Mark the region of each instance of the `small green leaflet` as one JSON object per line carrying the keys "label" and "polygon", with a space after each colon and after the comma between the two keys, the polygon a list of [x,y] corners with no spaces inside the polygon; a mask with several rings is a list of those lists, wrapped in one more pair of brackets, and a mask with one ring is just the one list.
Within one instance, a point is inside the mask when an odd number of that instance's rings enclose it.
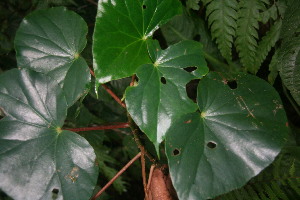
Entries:
{"label": "small green leaflet", "polygon": [[56,196],[57,199],[76,200],[89,199],[97,182],[98,168],[95,164],[96,157],[93,149],[84,138],[73,132],[61,130],[68,108],[64,92],[60,87],[51,77],[29,70],[24,70],[13,69],[0,75],[0,106],[6,116],[0,120],[0,189],[16,200],[29,200],[52,199]]}
{"label": "small green leaflet", "polygon": [[[135,122],[154,144],[158,149],[158,145],[163,141],[165,133],[170,127],[175,119],[185,114],[195,111],[197,108],[196,104],[190,99],[188,97],[186,93],[186,85],[190,80],[202,78],[208,71],[203,54],[202,45],[198,42],[186,40],[171,46],[165,50],[161,50],[157,41],[150,41],[148,45],[150,56],[154,64],[146,64],[139,67],[137,71],[137,76],[139,80],[137,87],[131,87],[126,90],[126,103],[128,111]],[[184,70],[184,68],[193,66],[198,67],[194,71],[190,73]]]}
{"label": "small green leaflet", "polygon": [[247,183],[251,178],[255,176],[271,163],[275,159],[284,143],[287,139],[288,128],[286,127],[287,119],[279,96],[272,86],[266,82],[252,75],[238,74],[230,77],[225,74],[211,72],[201,80],[198,86],[198,95],[197,99],[199,112],[187,114],[176,121],[166,134],[166,142],[165,146],[169,164],[171,177],[174,186],[177,192],[179,199],[193,199],[202,200],[211,199],[219,195],[240,187]]}
{"label": "small green leaflet", "polygon": [[94,68],[97,81],[96,84],[103,83],[129,76],[134,74],[139,66],[150,62],[150,61],[147,51],[147,40],[159,27],[161,25],[165,23],[175,15],[180,13],[181,9],[181,4],[179,0],[104,0],[99,0],[94,35],[93,49],[94,63]]}
{"label": "small green leaflet", "polygon": [[21,68],[27,68],[47,74],[50,76],[62,86],[63,90],[67,91],[65,95],[66,95],[68,106],[70,106],[81,96],[88,91],[89,87],[90,77],[89,69],[86,62],[80,55],[86,44],[87,25],[83,19],[77,14],[62,7],[50,8],[52,9],[34,11],[31,14],[24,18],[16,34],[15,41],[15,46],[18,65]]}

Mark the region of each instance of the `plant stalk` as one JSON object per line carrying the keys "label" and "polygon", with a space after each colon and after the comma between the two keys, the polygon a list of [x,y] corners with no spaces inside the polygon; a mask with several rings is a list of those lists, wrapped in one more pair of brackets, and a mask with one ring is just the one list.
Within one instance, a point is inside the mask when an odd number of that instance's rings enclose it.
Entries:
{"label": "plant stalk", "polygon": [[96,200],[110,185],[123,173],[138,159],[141,157],[141,152],[140,152],[132,159],[117,173],[103,188],[93,197],[92,198],[91,200]]}
{"label": "plant stalk", "polygon": [[111,125],[106,125],[91,127],[74,128],[70,128],[70,129],[68,128],[63,130],[67,130],[75,132],[89,131],[98,130],[107,130],[111,129],[126,128],[130,127],[129,124],[130,123],[117,123],[119,124]]}

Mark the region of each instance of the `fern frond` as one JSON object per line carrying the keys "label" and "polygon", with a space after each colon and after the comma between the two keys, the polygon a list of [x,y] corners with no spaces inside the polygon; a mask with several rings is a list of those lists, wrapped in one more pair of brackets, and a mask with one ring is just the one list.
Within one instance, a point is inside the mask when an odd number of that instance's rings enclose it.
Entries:
{"label": "fern frond", "polygon": [[[102,161],[103,162],[98,162],[99,170],[100,173],[102,174],[109,180],[113,178],[117,172],[114,168],[110,167],[107,165]],[[127,183],[121,178],[123,177],[120,177],[113,182],[113,186],[119,193],[120,194],[126,191],[126,187]]]}
{"label": "fern frond", "polygon": [[186,6],[188,9],[199,10],[199,8],[200,8],[198,4],[200,1],[201,0],[187,0],[186,5]]}
{"label": "fern frond", "polygon": [[231,56],[231,52],[233,41],[236,31],[237,25],[236,21],[238,17],[237,11],[238,7],[238,4],[236,0],[214,0],[207,4],[206,11],[206,15],[208,18],[208,23],[211,30],[212,38],[215,39],[219,49],[222,55],[225,59],[230,61],[232,60]]}
{"label": "fern frond", "polygon": [[259,12],[265,10],[265,6],[263,2],[259,0],[241,0],[239,3],[239,8],[238,15],[239,17],[237,21],[237,28],[236,32],[237,36],[236,41],[236,48],[239,54],[240,59],[242,64],[247,70],[252,68],[255,62],[256,50],[258,45],[257,44],[258,35],[257,31],[259,27],[258,21],[259,17]]}
{"label": "fern frond", "polygon": [[300,193],[300,178],[298,173],[300,168],[300,159],[296,156],[299,154],[291,154],[293,151],[298,152],[298,146],[291,146],[287,149],[284,149],[274,162],[266,169],[260,174],[248,183],[248,184],[241,188],[215,198],[215,200],[279,200],[284,200],[299,199]]}
{"label": "fern frond", "polygon": [[265,24],[271,19],[276,20],[278,16],[278,8],[274,3],[272,6],[265,11],[261,13],[260,12],[259,21],[262,22],[264,24]]}
{"label": "fern frond", "polygon": [[279,20],[275,22],[275,23],[261,40],[258,45],[256,52],[255,60],[254,64],[249,66],[248,70],[252,73],[255,74],[256,74],[260,66],[267,56],[272,47],[274,47],[279,38],[281,26],[282,26],[282,21],[280,18]]}
{"label": "fern frond", "polygon": [[212,1],[214,0],[201,0],[201,1],[205,6]]}
{"label": "fern frond", "polygon": [[257,193],[252,186],[248,185],[246,185],[246,189],[251,197],[252,197],[253,200],[260,200],[260,199]]}
{"label": "fern frond", "polygon": [[270,72],[268,76],[268,82],[273,85],[277,76],[278,76],[277,61],[278,63],[278,54],[277,52],[279,51],[275,51],[274,55],[273,56],[269,65],[269,70]]}
{"label": "fern frond", "polygon": [[[242,188],[233,191],[223,195],[215,199],[234,200],[285,200],[296,199],[297,196],[300,196],[300,177],[290,177],[288,178],[284,178],[267,182],[252,183],[247,185]],[[290,198],[286,195],[290,192]]]}
{"label": "fern frond", "polygon": [[300,195],[300,180],[298,179],[288,179],[288,183],[292,189],[296,192],[299,197]]}
{"label": "fern frond", "polygon": [[271,181],[271,186],[274,191],[278,191],[276,193],[279,198],[283,200],[289,200],[289,198],[288,198],[283,190],[280,189],[282,188],[280,188],[278,183],[273,181],[272,183]]}

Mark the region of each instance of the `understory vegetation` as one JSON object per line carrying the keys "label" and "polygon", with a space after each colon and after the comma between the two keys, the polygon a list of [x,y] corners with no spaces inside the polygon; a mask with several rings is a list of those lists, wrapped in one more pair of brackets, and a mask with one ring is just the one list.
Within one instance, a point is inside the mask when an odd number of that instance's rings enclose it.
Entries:
{"label": "understory vegetation", "polygon": [[[177,199],[188,200],[291,200],[300,199],[300,1],[296,0],[101,0],[34,0],[25,1],[7,0],[0,3],[0,200],[47,199],[83,200],[88,199],[173,200]],[[109,180],[114,180],[109,188],[104,187]],[[118,172],[122,173],[116,180],[113,179]]]}

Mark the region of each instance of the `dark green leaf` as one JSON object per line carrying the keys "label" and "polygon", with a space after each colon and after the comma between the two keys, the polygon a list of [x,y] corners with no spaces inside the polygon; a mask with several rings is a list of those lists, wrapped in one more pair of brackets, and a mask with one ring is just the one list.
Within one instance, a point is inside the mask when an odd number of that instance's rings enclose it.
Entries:
{"label": "dark green leaf", "polygon": [[271,163],[280,151],[287,137],[286,116],[278,94],[269,84],[262,80],[253,76],[240,74],[230,78],[226,77],[226,74],[216,73],[211,73],[200,81],[198,88],[198,104],[200,112],[189,114],[182,117],[169,130],[166,135],[166,151],[169,162],[171,177],[175,188],[180,199],[192,199],[205,200],[230,191],[246,184],[248,180],[256,175]]}
{"label": "dark green leaf", "polygon": [[285,86],[289,89],[291,94],[299,106],[300,104],[300,46],[300,12],[299,14],[300,1],[295,1],[291,6],[287,8],[285,17],[282,23],[282,30],[280,36],[282,39],[282,43],[280,48],[278,52],[278,64],[277,68],[279,71],[283,82]]}
{"label": "dark green leaf", "polygon": [[94,55],[94,66],[97,83],[104,83],[113,80],[129,76],[135,73],[139,66],[150,62],[147,50],[146,41],[158,27],[168,21],[170,18],[179,13],[181,6],[180,2],[177,0],[159,0],[155,1],[151,0],[110,0],[108,1],[100,0],[99,3],[94,35],[93,53]]}
{"label": "dark green leaf", "polygon": [[[202,54],[202,47],[200,43],[186,40],[169,47],[167,50],[160,50],[158,43],[152,42],[149,45],[149,52],[154,64],[149,64],[143,65],[138,69],[137,74],[139,79],[138,86],[128,88],[126,91],[126,102],[127,108],[132,117],[135,122],[154,144],[157,148],[162,141],[167,130],[168,130],[174,119],[187,113],[195,111],[197,106],[187,97],[186,90],[186,85],[190,80],[200,78],[208,72],[204,58]],[[193,66],[199,67],[190,74],[182,68]]]}
{"label": "dark green leaf", "polygon": [[84,48],[86,44],[87,25],[82,18],[73,12],[60,7],[44,10],[38,10],[27,16],[22,22],[16,34],[15,45],[17,56],[18,66],[22,68],[27,68],[50,75],[55,80],[61,85],[66,93],[67,102],[70,107],[89,87],[90,76],[88,67],[84,59],[80,57],[80,53]]}
{"label": "dark green leaf", "polygon": [[4,109],[5,116],[0,122],[0,188],[10,196],[17,200],[27,200],[52,199],[53,196],[57,196],[57,199],[74,200],[89,199],[92,193],[97,180],[97,175],[98,171],[95,165],[95,155],[93,149],[85,139],[74,133],[60,128],[63,124],[66,116],[67,104],[63,91],[50,77],[31,71],[14,69],[5,73],[0,76],[0,107]]}

